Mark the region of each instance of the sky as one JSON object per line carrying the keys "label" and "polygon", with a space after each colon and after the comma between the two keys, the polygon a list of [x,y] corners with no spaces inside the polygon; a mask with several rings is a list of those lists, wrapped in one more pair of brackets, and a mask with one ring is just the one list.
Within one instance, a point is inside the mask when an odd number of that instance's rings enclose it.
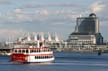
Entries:
{"label": "sky", "polygon": [[105,40],[108,40],[108,31],[107,33],[108,27],[108,0],[0,0],[0,40],[8,40],[10,37],[10,39],[14,39],[19,36],[21,36],[25,33],[30,32],[43,32],[47,33],[48,32],[52,33],[57,32],[59,38],[62,39],[67,39],[70,33],[71,33],[74,31],[76,23],[76,18],[80,16],[84,16],[85,17],[89,16],[90,13],[94,13],[99,17],[100,23],[100,31],[102,34]]}

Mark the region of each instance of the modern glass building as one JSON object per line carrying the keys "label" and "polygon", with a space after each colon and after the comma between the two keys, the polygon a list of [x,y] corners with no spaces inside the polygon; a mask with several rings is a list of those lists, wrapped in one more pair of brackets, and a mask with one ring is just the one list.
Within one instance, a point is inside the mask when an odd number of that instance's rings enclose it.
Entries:
{"label": "modern glass building", "polygon": [[103,44],[103,37],[100,32],[99,29],[99,21],[98,17],[95,17],[97,16],[93,13],[92,13],[87,17],[78,17],[77,20],[75,28],[75,31],[70,34],[67,41],[68,41],[69,45],[70,45],[74,46],[72,45],[78,46],[80,45],[83,46],[81,45],[85,46],[86,44],[86,46],[91,48],[92,45],[99,45]]}
{"label": "modern glass building", "polygon": [[77,23],[75,28],[75,32],[82,33],[89,33],[94,34],[99,33],[99,26],[98,17],[95,17],[97,16],[93,13],[88,16],[90,17],[79,17],[77,18],[77,22],[75,23]]}

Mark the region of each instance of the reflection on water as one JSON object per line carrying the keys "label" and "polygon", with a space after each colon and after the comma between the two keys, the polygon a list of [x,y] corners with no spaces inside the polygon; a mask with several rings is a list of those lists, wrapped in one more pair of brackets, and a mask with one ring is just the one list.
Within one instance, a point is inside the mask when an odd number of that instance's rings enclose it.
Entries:
{"label": "reflection on water", "polygon": [[54,62],[49,64],[50,63],[46,63],[42,64],[44,63],[39,64],[41,63],[36,64],[38,63],[26,64],[14,64],[10,62],[9,61],[9,57],[5,56],[0,56],[0,71],[60,71],[58,70],[67,71],[108,71],[108,54],[103,54],[100,56],[96,55],[98,54],[91,53],[93,54],[88,53],[84,54],[85,53],[55,53],[55,55],[56,57]]}

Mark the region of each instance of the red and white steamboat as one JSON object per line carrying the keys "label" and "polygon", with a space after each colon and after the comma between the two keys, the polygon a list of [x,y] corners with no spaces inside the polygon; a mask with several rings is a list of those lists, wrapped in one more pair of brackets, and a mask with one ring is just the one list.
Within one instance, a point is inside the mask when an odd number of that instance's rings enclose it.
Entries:
{"label": "red and white steamboat", "polygon": [[48,62],[48,63],[53,61],[55,59],[53,54],[53,50],[52,52],[48,47],[43,46],[41,42],[38,42],[38,43],[34,45],[28,44],[26,44],[18,45],[12,49],[11,58],[11,62],[15,62],[28,63],[39,63],[46,62],[44,63]]}

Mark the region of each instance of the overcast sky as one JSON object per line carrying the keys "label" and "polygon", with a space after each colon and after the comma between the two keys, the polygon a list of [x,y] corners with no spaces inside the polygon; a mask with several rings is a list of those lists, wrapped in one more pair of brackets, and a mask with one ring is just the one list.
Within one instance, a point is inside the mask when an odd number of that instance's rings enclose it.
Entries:
{"label": "overcast sky", "polygon": [[49,32],[54,33],[52,32],[57,32],[58,36],[63,39],[67,39],[69,34],[74,31],[74,29],[76,22],[76,18],[80,16],[88,16],[91,12],[96,13],[97,17],[99,17],[100,21],[100,31],[106,40],[108,40],[108,20],[108,0],[0,0],[0,39],[8,39],[9,37],[14,38],[17,36],[21,35],[26,32]]}

